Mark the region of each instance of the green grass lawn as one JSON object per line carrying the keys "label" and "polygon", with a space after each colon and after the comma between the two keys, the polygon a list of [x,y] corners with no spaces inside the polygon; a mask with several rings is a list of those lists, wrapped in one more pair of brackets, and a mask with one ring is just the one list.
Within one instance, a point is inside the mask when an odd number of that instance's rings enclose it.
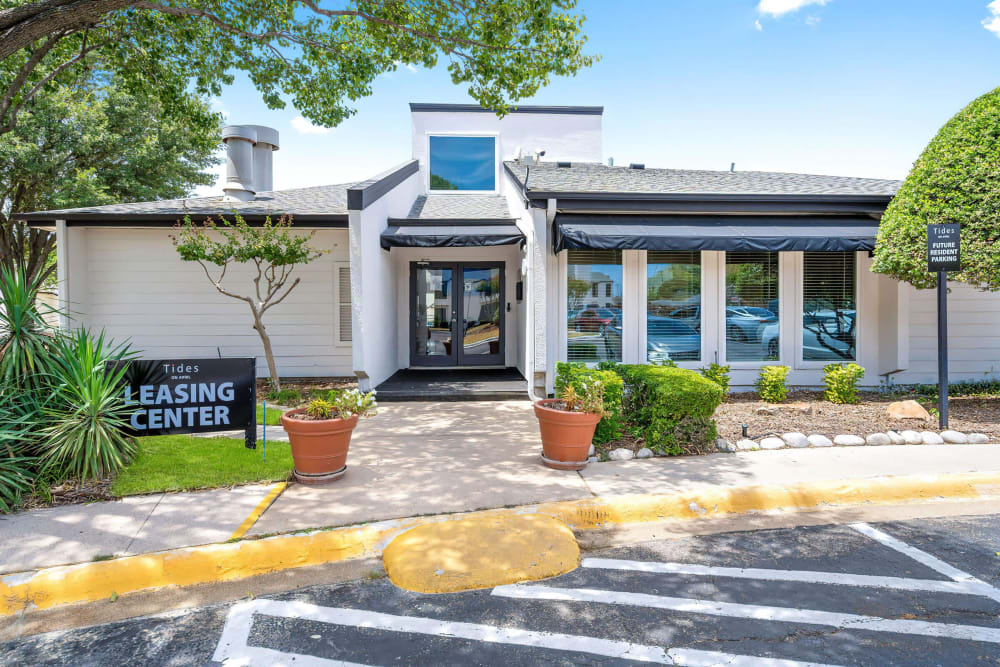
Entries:
{"label": "green grass lawn", "polygon": [[260,441],[256,450],[245,449],[243,439],[221,438],[202,438],[185,435],[173,435],[138,438],[139,448],[136,458],[120,472],[112,485],[112,494],[122,496],[167,491],[177,491],[226,486],[254,482],[282,481],[288,478],[293,466],[290,448],[288,442],[267,441],[267,462],[262,461],[262,447]]}
{"label": "green grass lawn", "polygon": [[[274,409],[269,407],[267,410],[267,419],[266,424],[270,426],[273,425],[280,425],[280,417],[283,411]],[[263,405],[257,404],[257,424],[259,425],[264,424],[264,410]]]}

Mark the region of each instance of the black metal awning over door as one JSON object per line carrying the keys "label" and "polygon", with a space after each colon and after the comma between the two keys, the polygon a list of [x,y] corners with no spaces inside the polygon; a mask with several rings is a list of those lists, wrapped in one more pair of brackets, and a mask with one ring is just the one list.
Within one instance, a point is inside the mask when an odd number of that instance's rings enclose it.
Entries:
{"label": "black metal awning over door", "polygon": [[425,248],[444,247],[476,247],[521,244],[525,243],[525,237],[513,220],[479,221],[444,221],[390,220],[388,227],[380,234],[382,248],[389,250],[394,247],[421,247]]}
{"label": "black metal awning over door", "polygon": [[878,220],[865,216],[822,216],[800,215],[774,216],[712,215],[610,215],[558,214],[555,219],[554,252],[569,249],[609,249],[739,251],[861,251],[874,249]]}

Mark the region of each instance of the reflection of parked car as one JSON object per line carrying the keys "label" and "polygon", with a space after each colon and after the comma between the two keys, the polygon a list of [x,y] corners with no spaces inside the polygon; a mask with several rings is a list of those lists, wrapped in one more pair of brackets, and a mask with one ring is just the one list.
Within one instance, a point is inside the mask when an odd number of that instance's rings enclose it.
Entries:
{"label": "reflection of parked car", "polygon": [[[803,360],[824,360],[853,359],[855,355],[854,321],[856,316],[855,311],[841,311],[839,318],[834,311],[827,310],[804,314],[803,321]],[[779,326],[777,322],[763,327],[761,334],[761,347],[770,359],[777,359],[779,355]]]}
{"label": "reflection of parked car", "polygon": [[731,306],[726,308],[726,335],[728,339],[740,342],[749,342],[761,339],[761,329],[768,324],[777,321],[777,317],[770,311],[764,308],[744,306]]}
{"label": "reflection of parked car", "polygon": [[690,326],[669,317],[648,316],[647,321],[647,359],[652,362],[669,360],[678,361],[699,359],[701,350],[701,338],[699,333]]}
{"label": "reflection of parked car", "polygon": [[696,331],[700,331],[701,321],[701,306],[689,306],[674,310],[668,314],[668,317],[684,324],[690,327]]}
{"label": "reflection of parked car", "polygon": [[572,324],[577,331],[601,331],[615,319],[615,313],[607,309],[586,309],[576,317]]}

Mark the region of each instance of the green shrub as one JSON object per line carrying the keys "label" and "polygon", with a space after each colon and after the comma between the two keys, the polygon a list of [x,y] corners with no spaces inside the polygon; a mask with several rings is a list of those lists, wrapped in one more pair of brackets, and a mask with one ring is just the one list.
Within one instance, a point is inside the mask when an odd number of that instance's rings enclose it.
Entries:
{"label": "green shrub", "polygon": [[770,403],[781,403],[787,398],[788,392],[788,387],[786,383],[786,379],[790,370],[789,366],[770,365],[761,367],[760,371],[756,384],[757,391],[761,399]]}
{"label": "green shrub", "polygon": [[588,368],[585,364],[578,362],[571,363],[559,362],[556,368],[555,392],[558,397],[564,394],[566,388],[572,386],[576,393],[581,396],[586,393],[584,385],[596,381],[603,387],[605,415],[598,424],[594,436],[594,444],[601,444],[621,437],[623,430],[622,404],[623,396],[623,380],[616,371],[606,368]]}
{"label": "green shrub", "polygon": [[272,390],[268,393],[267,400],[272,403],[285,406],[296,404],[302,400],[301,393],[295,389],[283,389],[279,391]]}
{"label": "green shrub", "polygon": [[0,381],[0,513],[12,512],[20,503],[22,496],[32,488],[37,473],[38,459],[36,455],[38,414],[37,393],[17,387],[12,383]]}
{"label": "green shrub", "polygon": [[624,411],[630,421],[640,429],[648,447],[658,453],[672,455],[699,453],[714,449],[716,434],[716,425],[712,415],[722,400],[722,390],[719,385],[691,370],[667,366],[639,365],[622,365],[619,370],[625,382],[625,400]]}
{"label": "green shrub", "polygon": [[858,391],[858,383],[865,373],[865,369],[856,363],[851,362],[846,364],[832,363],[824,366],[824,382],[827,388],[825,398],[832,403],[843,404],[855,404],[860,402],[860,397]]}
{"label": "green shrub", "polygon": [[36,386],[47,370],[45,363],[49,357],[48,348],[54,333],[44,319],[38,305],[38,293],[42,283],[40,277],[32,281],[28,280],[23,269],[13,271],[4,267],[0,272],[0,379],[19,387]]}
{"label": "green shrub", "polygon": [[700,369],[701,375],[719,385],[722,390],[724,400],[728,392],[730,381],[730,377],[729,373],[730,369],[730,365],[722,365],[713,362],[707,367]]}
{"label": "green shrub", "polygon": [[135,455],[136,441],[126,433],[133,409],[126,404],[124,393],[120,391],[127,364],[112,367],[113,362],[125,360],[133,356],[126,346],[106,344],[103,332],[95,337],[82,328],[70,335],[58,337],[51,350],[49,385],[52,399],[43,411],[44,425],[41,431],[44,450],[42,456],[44,468],[62,475],[82,478],[97,478],[117,472]]}

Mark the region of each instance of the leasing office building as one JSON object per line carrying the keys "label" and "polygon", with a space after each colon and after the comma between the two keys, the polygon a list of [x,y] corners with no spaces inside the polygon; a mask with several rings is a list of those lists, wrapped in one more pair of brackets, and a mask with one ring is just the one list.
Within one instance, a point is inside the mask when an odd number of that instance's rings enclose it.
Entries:
{"label": "leasing office building", "polygon": [[[469,105],[411,104],[412,160],[370,179],[348,184],[278,191],[271,188],[271,155],[278,147],[278,133],[260,126],[230,126],[225,132],[229,171],[223,196],[31,213],[24,218],[57,231],[60,295],[68,326],[102,328],[152,357],[263,356],[243,304],[215,293],[197,267],[181,262],[169,240],[169,228],[180,217],[240,213],[253,225],[268,216],[293,215],[296,228],[315,231],[315,243],[332,251],[296,271],[303,281],[268,317],[267,324],[283,376],[357,376],[363,388],[375,387],[401,368],[517,367],[537,394],[551,393],[558,360],[652,362],[669,359],[693,369],[714,361],[731,365],[734,386],[751,385],[761,365],[780,363],[792,366],[791,384],[819,385],[825,363],[854,360],[869,370],[863,383],[874,386],[887,373],[898,383],[933,380],[935,364],[933,296],[869,271],[879,218],[899,184],[894,181],[781,173],[655,169],[638,164],[612,166],[602,154],[601,107],[521,107],[502,119]],[[979,378],[1000,368],[1000,344],[993,335],[1000,321],[1000,298],[957,286],[950,302],[952,379]]]}

